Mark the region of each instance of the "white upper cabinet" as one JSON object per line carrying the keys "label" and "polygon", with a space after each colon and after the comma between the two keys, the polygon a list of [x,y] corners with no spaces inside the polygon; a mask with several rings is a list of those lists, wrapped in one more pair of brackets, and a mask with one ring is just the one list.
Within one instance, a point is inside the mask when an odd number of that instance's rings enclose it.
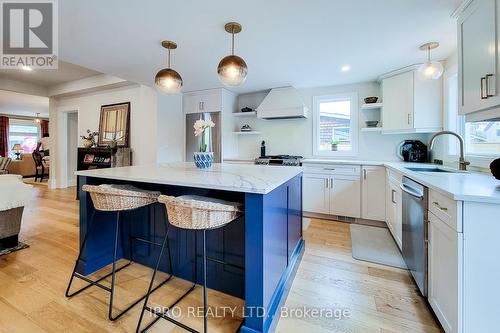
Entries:
{"label": "white upper cabinet", "polygon": [[383,101],[382,115],[383,129],[383,133],[412,133],[416,132],[425,133],[429,133],[438,131],[442,129],[442,80],[422,80],[418,78],[414,71],[408,71],[382,79]]}
{"label": "white upper cabinet", "polygon": [[207,90],[205,91],[201,91],[189,93],[184,94],[183,98],[184,108],[184,113],[214,112],[222,111],[222,94],[220,90]]}
{"label": "white upper cabinet", "polygon": [[460,15],[458,21],[458,57],[460,114],[469,114],[494,108],[500,107],[500,99],[497,87],[499,83],[497,61],[498,48],[497,41],[499,16],[498,0],[474,0]]}
{"label": "white upper cabinet", "polygon": [[387,78],[382,81],[383,97],[383,130],[396,130],[409,129],[413,127],[412,123],[413,113],[413,72],[409,72]]}

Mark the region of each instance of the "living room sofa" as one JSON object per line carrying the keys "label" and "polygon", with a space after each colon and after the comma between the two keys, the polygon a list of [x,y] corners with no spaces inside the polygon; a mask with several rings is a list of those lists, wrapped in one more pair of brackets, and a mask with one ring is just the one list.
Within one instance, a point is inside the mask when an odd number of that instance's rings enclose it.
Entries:
{"label": "living room sofa", "polygon": [[31,153],[24,153],[20,155],[21,160],[13,159],[10,164],[8,168],[9,174],[21,175],[23,177],[34,177],[36,173],[36,167]]}
{"label": "living room sofa", "polygon": [[24,207],[29,203],[32,193],[32,186],[24,183],[23,183],[21,175],[15,175],[8,174],[4,175],[0,175],[0,188],[2,189],[0,192],[0,249],[15,247],[18,243],[18,236],[21,228],[22,216]]}

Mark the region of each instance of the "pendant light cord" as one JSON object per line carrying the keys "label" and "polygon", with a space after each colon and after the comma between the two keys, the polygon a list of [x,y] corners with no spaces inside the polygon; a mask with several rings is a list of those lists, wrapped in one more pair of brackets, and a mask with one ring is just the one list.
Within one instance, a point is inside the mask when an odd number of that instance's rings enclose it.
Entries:
{"label": "pendant light cord", "polygon": [[232,55],[234,55],[234,39],[235,41],[234,36],[234,25],[232,28]]}
{"label": "pendant light cord", "polygon": [[431,58],[430,56],[431,48],[429,44],[428,49],[428,62],[430,62]]}
{"label": "pendant light cord", "polygon": [[171,57],[170,52],[171,51],[169,47],[168,52],[168,57],[167,64],[167,68],[170,68],[170,55]]}

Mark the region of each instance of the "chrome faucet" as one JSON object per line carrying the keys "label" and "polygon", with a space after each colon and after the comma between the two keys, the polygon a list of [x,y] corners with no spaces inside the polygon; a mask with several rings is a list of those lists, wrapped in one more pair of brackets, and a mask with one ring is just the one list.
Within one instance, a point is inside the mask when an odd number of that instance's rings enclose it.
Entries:
{"label": "chrome faucet", "polygon": [[429,150],[432,150],[434,143],[436,137],[441,135],[448,134],[454,136],[459,140],[460,146],[459,168],[459,170],[465,171],[470,163],[470,162],[466,161],[464,155],[464,141],[462,137],[458,134],[454,132],[450,131],[441,131],[436,133],[431,137],[429,144]]}

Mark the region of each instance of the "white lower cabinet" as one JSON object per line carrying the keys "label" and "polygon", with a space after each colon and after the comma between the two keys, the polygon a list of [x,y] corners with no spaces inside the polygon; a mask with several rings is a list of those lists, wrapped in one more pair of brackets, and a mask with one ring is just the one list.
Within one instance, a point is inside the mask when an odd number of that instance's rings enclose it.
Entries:
{"label": "white lower cabinet", "polygon": [[330,165],[318,167],[306,167],[303,177],[303,208],[304,212],[332,215],[344,216],[357,218],[361,218],[361,189],[360,166],[341,166]]}
{"label": "white lower cabinet", "polygon": [[386,219],[385,195],[386,187],[386,170],[384,166],[362,166],[362,185],[361,189],[362,195],[361,205],[362,209],[361,216],[364,219],[380,221],[385,221]]}
{"label": "white lower cabinet", "polygon": [[305,174],[303,176],[303,210],[309,212],[324,214],[329,214],[330,197],[329,192],[329,179],[323,175]]}
{"label": "white lower cabinet", "polygon": [[330,214],[335,215],[352,217],[356,218],[360,218],[360,208],[361,182],[358,176],[333,176],[332,178],[330,192]]}
{"label": "white lower cabinet", "polygon": [[386,221],[387,225],[393,236],[399,248],[402,249],[402,191],[400,187],[400,181],[389,175],[387,176],[386,195]]}
{"label": "white lower cabinet", "polygon": [[463,234],[457,232],[429,211],[428,273],[428,301],[435,313],[444,329],[448,333],[453,333],[462,332],[462,329],[459,316],[462,307],[461,296],[461,290],[463,271],[462,263],[463,243]]}

